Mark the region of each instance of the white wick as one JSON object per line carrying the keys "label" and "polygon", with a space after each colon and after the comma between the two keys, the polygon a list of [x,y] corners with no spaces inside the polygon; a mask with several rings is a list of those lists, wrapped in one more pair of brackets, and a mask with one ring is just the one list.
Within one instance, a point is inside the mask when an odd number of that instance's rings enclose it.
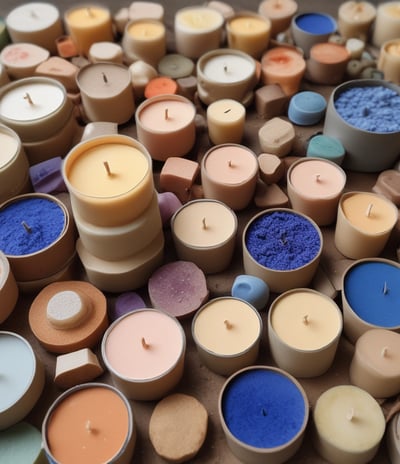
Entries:
{"label": "white wick", "polygon": [[386,346],[382,348],[381,352],[381,356],[383,357],[387,357],[388,353],[388,347]]}
{"label": "white wick", "polygon": [[355,417],[355,413],[354,408],[350,408],[350,409],[346,415],[346,419],[349,421],[353,421]]}
{"label": "white wick", "polygon": [[32,231],[31,227],[24,221],[21,222],[23,223],[21,223],[24,228],[26,232],[31,233]]}
{"label": "white wick", "polygon": [[383,290],[383,294],[387,295],[386,294],[388,293],[389,289],[386,280],[384,283]]}
{"label": "white wick", "polygon": [[90,420],[87,420],[85,424],[85,428],[87,432],[91,433],[93,431],[92,427],[91,422]]}
{"label": "white wick", "polygon": [[370,203],[367,208],[366,212],[366,216],[369,217],[372,209],[373,205],[374,204]]}

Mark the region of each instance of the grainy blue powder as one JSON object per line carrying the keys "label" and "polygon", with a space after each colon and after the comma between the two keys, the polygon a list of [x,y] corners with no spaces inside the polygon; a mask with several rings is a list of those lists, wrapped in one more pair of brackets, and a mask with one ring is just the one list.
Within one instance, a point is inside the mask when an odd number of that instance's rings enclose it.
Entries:
{"label": "grainy blue powder", "polygon": [[252,257],[260,264],[268,268],[276,270],[291,270],[299,268],[305,265],[315,258],[319,251],[321,246],[321,242],[319,233],[315,226],[306,218],[297,214],[283,211],[277,211],[262,215],[252,222],[247,230],[245,241],[247,249]]}
{"label": "grainy blue powder", "polygon": [[339,115],[349,124],[364,131],[382,133],[388,133],[400,131],[400,95],[392,89],[382,86],[363,86],[359,87],[353,87],[341,92],[335,101],[334,105]]}

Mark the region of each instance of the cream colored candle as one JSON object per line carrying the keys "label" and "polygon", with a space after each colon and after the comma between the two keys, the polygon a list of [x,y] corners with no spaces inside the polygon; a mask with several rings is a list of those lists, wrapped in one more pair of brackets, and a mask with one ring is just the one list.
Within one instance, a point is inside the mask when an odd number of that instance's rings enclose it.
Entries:
{"label": "cream colored candle", "polygon": [[75,43],[79,53],[87,56],[91,45],[94,43],[104,41],[114,41],[114,35],[112,27],[112,18],[109,9],[99,6],[91,5],[73,7],[65,12],[64,19],[67,31]]}
{"label": "cream colored candle", "polygon": [[358,387],[350,385],[338,385],[327,390],[318,397],[313,412],[313,418],[315,429],[313,441],[315,447],[320,455],[329,462],[353,464],[357,464],[370,462],[376,454],[385,431],[385,419],[380,405],[369,393]]}
{"label": "cream colored candle", "polygon": [[384,73],[384,78],[389,81],[393,82],[396,84],[400,84],[400,39],[396,39],[387,41],[383,44],[380,50],[378,59],[377,68]]}
{"label": "cream colored candle", "polygon": [[323,294],[311,289],[304,288],[291,290],[280,295],[271,305],[268,315],[268,336],[271,353],[278,366],[296,377],[316,377],[326,372],[331,366],[336,353],[343,325],[340,309],[332,299]]}
{"label": "cream colored candle", "polygon": [[209,369],[221,375],[229,375],[254,363],[257,359],[262,328],[262,321],[260,315],[254,307],[243,300],[232,297],[222,297],[211,300],[199,309],[195,315],[192,324],[192,333],[200,358]]}
{"label": "cream colored candle", "polygon": [[400,35],[400,1],[390,1],[379,4],[377,8],[372,37],[372,43],[377,47],[381,47],[386,41],[398,38]]}
{"label": "cream colored candle", "polygon": [[138,140],[145,145],[153,159],[164,161],[171,156],[181,157],[187,154],[192,148],[195,142],[196,133],[195,122],[196,110],[192,102],[183,96],[175,95],[159,95],[147,99],[139,105],[135,114]]}
{"label": "cream colored candle", "polygon": [[197,6],[182,8],[175,13],[174,25],[175,43],[177,52],[189,58],[198,58],[205,53],[220,47],[222,40],[222,30],[224,22],[224,17],[219,11],[208,7]]}
{"label": "cream colored candle", "polygon": [[376,398],[387,398],[396,395],[400,392],[400,334],[387,329],[372,329],[367,331],[359,337],[355,345],[355,351],[350,366],[349,373],[351,383],[363,389]]}
{"label": "cream colored candle", "polygon": [[340,166],[333,162],[322,159],[307,157],[299,160],[290,166],[287,175],[287,185],[288,195],[293,209],[309,216],[320,226],[333,223],[336,219],[339,199],[343,192],[346,182],[346,174]]}
{"label": "cream colored candle", "polygon": [[350,0],[341,4],[338,9],[338,32],[345,38],[359,38],[367,42],[367,40],[376,16],[376,7],[371,3],[367,1],[358,1]]}
{"label": "cream colored candle", "polygon": [[119,124],[125,123],[133,116],[135,109],[135,104],[130,72],[126,66],[112,63],[105,63],[95,63],[81,68],[76,77],[81,95],[83,108],[86,116],[91,122],[102,121],[113,122]]}
{"label": "cream colored candle", "polygon": [[0,324],[6,320],[10,315],[14,309],[16,305],[18,299],[19,293],[17,284],[13,273],[6,255],[0,250],[0,296],[2,303],[0,311]]}
{"label": "cream colored candle", "polygon": [[183,373],[186,344],[185,334],[181,325],[174,317],[162,311],[155,309],[141,309],[126,314],[113,322],[104,335],[102,343],[102,352],[103,360],[110,371],[114,382],[130,399],[143,400],[155,400],[164,396],[178,384]]}
{"label": "cream colored candle", "polygon": [[126,224],[138,217],[147,207],[153,197],[154,189],[151,159],[146,149],[134,139],[118,134],[110,136],[100,136],[77,144],[68,154],[62,168],[62,174],[70,193],[73,210],[77,210],[80,217],[94,225],[103,226],[116,226]]}
{"label": "cream colored candle", "polygon": [[234,210],[240,210],[245,208],[250,202],[254,194],[257,180],[258,170],[258,163],[256,154],[246,147],[238,144],[222,144],[214,147],[209,150],[202,159],[201,168],[201,175],[203,188],[205,197],[219,200],[223,202]]}
{"label": "cream colored candle", "polygon": [[234,212],[221,201],[203,199],[205,200],[194,200],[182,206],[174,215],[171,220],[171,228],[176,252],[181,260],[194,262],[198,266],[206,273],[222,272],[228,267],[232,259],[235,247],[237,230],[237,218]]}
{"label": "cream colored candle", "polygon": [[164,56],[167,48],[166,41],[166,29],[163,22],[154,20],[132,20],[128,22],[125,28],[122,40],[122,45],[127,58],[132,62],[139,60],[141,60],[155,67]]}
{"label": "cream colored candle", "polygon": [[342,196],[339,202],[337,220],[335,231],[335,244],[337,248],[344,256],[355,259],[378,256],[385,246],[398,219],[398,211],[396,206],[389,200],[381,195],[365,192],[346,192]]}
{"label": "cream colored candle", "polygon": [[259,59],[268,46],[271,32],[271,21],[267,18],[263,16],[249,12],[242,12],[229,19],[228,20],[226,26],[228,47],[234,49],[240,50],[256,59]]}
{"label": "cream colored candle", "polygon": [[35,44],[27,43],[11,43],[3,48],[0,53],[0,61],[6,69],[8,75],[12,80],[26,78],[33,76],[35,69],[49,58],[50,54],[48,50]]}
{"label": "cream colored candle", "polygon": [[298,9],[298,3],[294,0],[262,0],[259,4],[258,9],[258,13],[266,17],[270,20],[271,24],[271,37],[275,37],[276,35],[289,29],[293,16],[295,15]]}
{"label": "cream colored candle", "polygon": [[210,104],[207,108],[207,121],[208,133],[211,141],[216,145],[226,143],[240,143],[244,133],[246,113],[246,110],[243,104],[232,99],[220,99]]}
{"label": "cream colored candle", "polygon": [[124,58],[123,50],[120,44],[112,42],[102,41],[104,42],[97,42],[91,45],[88,53],[88,57],[89,61],[93,63],[102,62],[109,62],[119,64],[123,64]]}

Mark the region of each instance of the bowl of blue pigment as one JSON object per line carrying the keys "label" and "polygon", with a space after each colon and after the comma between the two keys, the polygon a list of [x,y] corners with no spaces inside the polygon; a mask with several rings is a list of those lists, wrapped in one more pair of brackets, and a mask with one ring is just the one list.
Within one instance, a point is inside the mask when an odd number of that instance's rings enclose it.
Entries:
{"label": "bowl of blue pigment", "polygon": [[361,172],[378,172],[392,168],[400,155],[400,87],[390,82],[378,79],[359,79],[345,82],[338,86],[332,91],[328,103],[324,123],[323,134],[328,136],[335,137],[340,140],[346,151],[342,167],[349,170]]}

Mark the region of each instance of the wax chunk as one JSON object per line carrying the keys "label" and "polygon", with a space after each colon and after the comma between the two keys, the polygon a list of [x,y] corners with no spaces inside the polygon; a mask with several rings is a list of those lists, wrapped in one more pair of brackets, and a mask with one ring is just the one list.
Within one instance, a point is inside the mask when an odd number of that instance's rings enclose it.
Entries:
{"label": "wax chunk", "polygon": [[261,179],[267,184],[271,184],[279,182],[283,176],[285,172],[284,164],[280,158],[274,154],[267,153],[263,153],[258,156],[259,169],[260,169],[259,175]]}
{"label": "wax chunk", "polygon": [[110,319],[115,320],[128,312],[138,309],[146,308],[147,307],[141,296],[137,293],[132,291],[133,292],[125,292],[118,296],[115,302],[114,308],[111,312]]}
{"label": "wax chunk", "polygon": [[391,168],[390,170],[386,170],[380,173],[377,179],[375,184],[372,188],[373,192],[383,195],[393,202],[396,206],[400,206],[400,172]]}
{"label": "wax chunk", "polygon": [[255,91],[255,106],[258,117],[265,119],[270,119],[277,116],[281,116],[285,114],[287,109],[288,101],[288,97],[284,92],[279,84],[268,84],[270,85],[265,85],[259,88]]}
{"label": "wax chunk", "polygon": [[268,185],[261,181],[258,181],[254,198],[254,202],[258,208],[263,208],[284,207],[288,206],[289,200],[287,196],[281,188],[276,184],[270,184]]}
{"label": "wax chunk", "polygon": [[260,278],[255,276],[249,275],[238,275],[235,279],[233,283],[231,293],[233,297],[239,298],[244,300],[254,306],[257,310],[261,310],[265,309],[269,299],[270,293],[268,285]]}
{"label": "wax chunk", "polygon": [[187,202],[190,198],[190,191],[200,171],[200,165],[196,162],[185,158],[175,157],[168,157],[161,170],[160,177],[160,188],[164,191],[174,192],[181,202]]}
{"label": "wax chunk", "polygon": [[283,157],[289,154],[293,146],[295,135],[295,131],[292,123],[281,118],[276,117],[267,121],[260,129],[258,133],[259,141],[262,150],[269,153],[275,154],[280,157]]}
{"label": "wax chunk", "polygon": [[167,226],[169,223],[169,221],[173,215],[182,205],[182,203],[176,195],[172,192],[163,192],[158,194],[158,201],[162,222],[163,226]]}
{"label": "wax chunk", "polygon": [[51,78],[56,80],[63,84],[67,91],[74,92],[78,92],[78,87],[76,81],[76,76],[79,69],[78,67],[62,57],[52,56],[45,61],[39,64],[36,68],[34,72],[34,76],[41,76]]}

